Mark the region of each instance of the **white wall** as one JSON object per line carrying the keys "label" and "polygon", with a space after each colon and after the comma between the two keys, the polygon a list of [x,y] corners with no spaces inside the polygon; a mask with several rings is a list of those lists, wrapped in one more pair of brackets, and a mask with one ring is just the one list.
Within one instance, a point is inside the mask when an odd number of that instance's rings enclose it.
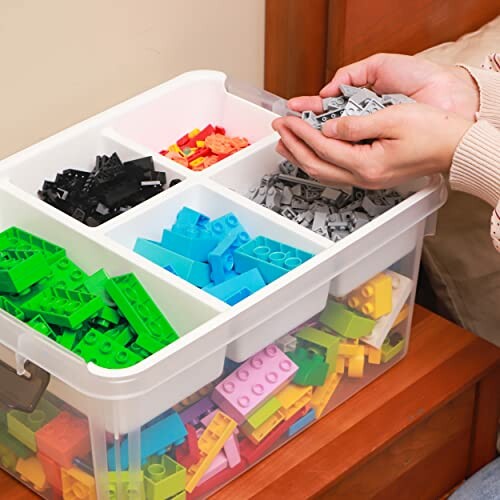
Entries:
{"label": "white wall", "polygon": [[0,0],[0,159],[75,123],[160,83],[184,71],[203,68],[220,69],[240,79],[262,86],[264,65],[264,0]]}

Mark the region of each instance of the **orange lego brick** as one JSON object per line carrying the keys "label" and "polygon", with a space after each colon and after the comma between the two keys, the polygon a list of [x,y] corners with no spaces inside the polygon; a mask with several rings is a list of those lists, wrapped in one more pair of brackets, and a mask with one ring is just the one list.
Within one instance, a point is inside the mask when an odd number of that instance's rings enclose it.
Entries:
{"label": "orange lego brick", "polygon": [[41,464],[45,473],[46,477],[48,483],[51,487],[59,492],[62,492],[62,486],[61,469],[60,465],[50,458],[39,452],[37,455],[37,457]]}
{"label": "orange lego brick", "polygon": [[81,418],[74,416],[67,412],[61,412],[58,416],[35,433],[36,440],[39,451],[46,456],[67,469],[71,468],[73,459],[78,456],[85,456],[90,452],[91,448],[90,440],[87,421]]}
{"label": "orange lego brick", "polygon": [[46,475],[41,463],[34,455],[26,459],[20,458],[16,465],[16,471],[20,476],[21,480],[31,485],[36,491],[41,492],[46,490],[49,485],[47,481]]}

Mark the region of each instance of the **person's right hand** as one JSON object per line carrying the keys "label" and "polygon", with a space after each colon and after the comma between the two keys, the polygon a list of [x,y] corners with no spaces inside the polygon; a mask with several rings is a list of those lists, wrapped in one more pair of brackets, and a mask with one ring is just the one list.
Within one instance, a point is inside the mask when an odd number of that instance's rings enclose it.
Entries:
{"label": "person's right hand", "polygon": [[311,110],[317,113],[322,112],[321,98],[340,95],[339,85],[344,84],[360,87],[368,87],[379,94],[400,93],[404,94],[418,102],[431,105],[447,111],[461,115],[469,120],[474,120],[475,115],[479,108],[479,91],[476,84],[468,72],[464,68],[437,64],[418,57],[395,54],[378,54],[344,67],[338,70],[331,82],[322,89],[319,96],[309,96],[293,98],[288,101],[290,109],[300,112],[307,110]]}

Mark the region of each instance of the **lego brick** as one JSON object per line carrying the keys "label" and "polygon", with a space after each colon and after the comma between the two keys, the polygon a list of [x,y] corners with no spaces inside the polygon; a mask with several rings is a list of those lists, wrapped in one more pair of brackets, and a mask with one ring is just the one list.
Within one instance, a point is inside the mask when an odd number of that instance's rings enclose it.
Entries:
{"label": "lego brick", "polygon": [[398,354],[402,352],[405,342],[404,338],[397,332],[391,332],[384,342],[382,346],[381,353],[382,351],[381,359],[382,363],[387,363],[394,359]]}
{"label": "lego brick", "polygon": [[347,295],[346,302],[349,307],[360,312],[364,315],[373,319],[377,319],[391,312],[392,308],[392,279],[390,275],[386,273],[380,273]]}
{"label": "lego brick", "polygon": [[314,391],[312,395],[311,403],[311,407],[315,412],[316,418],[320,418],[322,415],[329,401],[330,401],[342,378],[342,375],[335,373],[331,373],[327,378],[324,385],[317,387]]}
{"label": "lego brick", "polygon": [[109,483],[108,490],[109,500],[118,500],[118,498],[123,498],[127,500],[141,500],[145,498],[145,480],[143,471],[133,475],[127,471],[121,471],[120,473],[114,472],[108,472],[108,479]]}
{"label": "lego brick", "polygon": [[81,357],[88,363],[93,363],[104,368],[113,369],[120,369],[132,366],[140,362],[143,358],[126,348],[108,336],[94,329],[90,329],[76,346],[73,352]]}
{"label": "lego brick", "polygon": [[250,270],[256,268],[260,271],[266,283],[272,282],[314,256],[312,254],[274,240],[260,236],[250,241],[236,250],[234,256],[235,270],[240,274]]}
{"label": "lego brick", "polygon": [[117,305],[120,311],[123,315],[130,323],[138,335],[136,342],[137,345],[151,353],[154,353],[178,339],[178,335],[153,301],[136,277],[132,274],[127,274],[110,279],[106,284],[106,290]]}
{"label": "lego brick", "polygon": [[120,325],[115,328],[103,332],[106,336],[111,338],[117,343],[122,346],[126,346],[132,344],[136,338],[136,336],[130,327],[125,325]]}
{"label": "lego brick", "polygon": [[401,324],[402,322],[408,318],[410,308],[408,304],[405,304],[399,313],[391,327],[392,328],[394,328]]}
{"label": "lego brick", "polygon": [[64,411],[38,430],[35,435],[38,451],[64,468],[68,469],[72,467],[73,459],[78,456],[84,456],[88,454],[91,449],[88,425],[86,420],[75,416],[65,411]]}
{"label": "lego brick", "polygon": [[237,425],[235,421],[222,412],[218,411],[209,425],[203,432],[198,443],[202,457],[198,463],[190,467],[187,471],[187,477],[186,490],[191,493],[210,466],[210,465],[220,451],[235,429]]}
{"label": "lego brick", "polygon": [[214,476],[219,473],[228,468],[228,461],[223,451],[220,451],[216,456],[205,473],[199,481],[198,485],[200,485],[207,481]]}
{"label": "lego brick", "polygon": [[234,433],[228,439],[225,443],[223,449],[228,462],[228,467],[232,468],[236,467],[241,461],[241,458],[239,448],[239,442],[237,438]]}
{"label": "lego brick", "polygon": [[215,406],[209,397],[205,396],[184,410],[180,413],[180,417],[184,424],[199,425],[200,421],[202,418],[215,410]]}
{"label": "lego brick", "polygon": [[285,386],[294,376],[298,368],[288,357],[275,346],[271,344],[248,360],[216,386],[212,395],[212,399],[219,407],[240,424],[269,397]]}
{"label": "lego brick", "polygon": [[338,353],[340,338],[312,327],[307,327],[297,332],[295,336],[298,340],[298,345],[307,349],[310,347],[319,349],[324,356],[325,361],[329,366],[328,374],[335,370],[336,358]]}
{"label": "lego brick", "polygon": [[67,257],[63,257],[50,266],[50,274],[43,283],[43,287],[62,288],[69,290],[76,290],[82,286],[89,277],[86,273]]}
{"label": "lego brick", "polygon": [[27,250],[5,249],[0,251],[0,293],[8,293],[15,294],[23,292],[44,278],[49,274],[49,265],[42,251],[36,250]]}
{"label": "lego brick", "polygon": [[320,316],[319,321],[326,326],[343,337],[355,339],[368,336],[372,331],[376,323],[373,319],[364,317],[355,312],[350,310],[343,304],[333,301],[329,301],[326,307]]}
{"label": "lego brick", "polygon": [[258,269],[254,268],[219,284],[208,288],[204,288],[204,290],[230,305],[234,305],[240,301],[264,287],[266,283],[262,277]]}
{"label": "lego brick", "polygon": [[255,411],[248,415],[246,423],[249,427],[253,428],[254,430],[258,428],[267,420],[280,409],[281,405],[280,401],[275,397],[271,397],[261,405]]}
{"label": "lego brick", "polygon": [[47,481],[45,473],[41,463],[35,456],[32,456],[26,459],[20,458],[16,465],[16,471],[19,475],[21,480],[28,483],[36,492],[42,492],[48,489],[49,485]]}
{"label": "lego brick", "polygon": [[176,447],[175,452],[175,458],[177,462],[186,468],[188,468],[197,463],[201,459],[201,454],[198,445],[198,440],[195,428],[191,424],[186,424],[187,435],[186,440],[184,443]]}
{"label": "lego brick", "polygon": [[25,317],[24,313],[15,303],[11,301],[6,297],[0,295],[0,308],[9,314],[21,321],[24,321]]}
{"label": "lego brick", "polygon": [[53,264],[62,257],[66,256],[66,251],[62,248],[16,227],[10,227],[10,228],[0,233],[0,251],[7,249],[12,249],[30,251],[34,251],[38,250],[42,252],[49,264]]}
{"label": "lego brick", "polygon": [[294,423],[290,427],[288,430],[288,436],[290,437],[296,434],[302,430],[310,424],[316,419],[315,410],[311,408],[304,416],[300,418]]}
{"label": "lego brick", "polygon": [[264,422],[258,427],[254,428],[246,422],[240,425],[241,431],[246,435],[248,439],[255,444],[259,443],[263,440],[284,420],[284,414],[279,410],[278,410],[273,414]]}
{"label": "lego brick", "polygon": [[313,390],[313,386],[301,386],[294,384],[289,384],[274,397],[279,401],[281,408],[281,413],[283,414],[285,421],[289,420],[292,417],[299,411],[312,401]]}
{"label": "lego brick", "polygon": [[208,262],[208,255],[216,246],[218,241],[214,236],[211,231],[195,226],[176,226],[175,230],[164,229],[162,236],[161,245],[167,249],[178,254],[195,261],[204,262]]}
{"label": "lego brick", "polygon": [[[148,456],[164,454],[171,445],[181,445],[184,441],[187,435],[187,430],[179,416],[176,412],[172,412],[155,421],[150,425],[141,430],[141,458],[142,464],[146,463]],[[120,442],[121,469],[126,471],[129,466],[128,441],[128,437],[126,437]],[[116,470],[115,446],[114,445],[109,448],[107,453],[108,461],[108,466],[111,471]]]}
{"label": "lego brick", "polygon": [[241,461],[238,465],[233,468],[227,468],[200,484],[192,491],[190,498],[204,498],[206,494],[235,478],[245,470],[246,466],[245,462]]}
{"label": "lego brick", "polygon": [[365,353],[366,354],[368,359],[368,363],[373,364],[380,364],[381,362],[381,357],[382,353],[381,349],[377,349],[371,346],[366,346]]}
{"label": "lego brick", "polygon": [[103,301],[98,297],[85,293],[57,288],[47,288],[23,304],[22,308],[26,315],[31,318],[39,314],[50,324],[52,324],[73,329],[79,329],[84,322],[96,314],[104,305]]}
{"label": "lego brick", "polygon": [[110,306],[114,306],[114,303],[106,291],[105,286],[107,282],[110,278],[104,269],[100,269],[90,276],[87,277],[82,285],[82,289],[86,290],[90,294],[95,295],[100,297],[106,305]]}
{"label": "lego brick", "polygon": [[172,228],[175,232],[177,225],[181,226],[197,226],[203,229],[208,229],[210,218],[204,214],[203,214],[188,207],[183,207],[178,213],[176,217],[176,222]]}
{"label": "lego brick", "polygon": [[59,411],[55,406],[45,399],[42,399],[32,413],[27,413],[16,410],[10,410],[7,414],[7,424],[8,432],[15,438],[31,450],[37,452],[36,432],[56,417]]}
{"label": "lego brick", "polygon": [[138,238],[134,247],[134,251],[145,258],[189,282],[198,287],[204,287],[210,283],[210,267],[208,264],[194,260],[169,250],[160,244],[154,241]]}
{"label": "lego brick", "polygon": [[386,273],[391,277],[392,285],[392,311],[388,314],[378,319],[370,335],[363,338],[362,341],[376,348],[381,348],[383,342],[395,323],[398,316],[411,294],[413,289],[413,281],[405,276],[401,274],[390,271]]}
{"label": "lego brick", "polygon": [[18,457],[10,447],[1,443],[0,440],[0,467],[10,472],[14,472],[18,461]]}
{"label": "lego brick", "polygon": [[246,233],[245,228],[241,224],[237,216],[233,213],[228,213],[212,221],[210,225],[210,229],[214,237],[220,242],[231,233],[235,234],[242,233]]}
{"label": "lego brick", "polygon": [[62,491],[64,500],[97,500],[96,486],[94,477],[75,467],[71,467],[67,469],[63,468],[61,471],[62,481]]}
{"label": "lego brick", "polygon": [[58,344],[61,345],[72,351],[79,341],[81,337],[81,331],[64,329],[55,339]]}
{"label": "lego brick", "polygon": [[181,465],[167,455],[163,455],[150,458],[144,470],[144,480],[147,500],[163,500],[174,496],[184,491],[186,483],[186,469]]}
{"label": "lego brick", "polygon": [[298,385],[307,386],[318,386],[323,385],[330,370],[329,366],[324,360],[324,356],[312,349],[306,349],[299,346],[294,352],[286,353],[290,358],[299,368],[294,377],[293,382]]}
{"label": "lego brick", "polygon": [[44,453],[37,452],[37,457],[43,468],[46,478],[48,484],[53,488],[62,493],[62,481],[61,468],[59,464],[43,454]]}
{"label": "lego brick", "polygon": [[295,350],[297,346],[297,341],[296,339],[293,335],[287,334],[286,335],[282,337],[276,341],[276,345],[285,353],[290,352]]}
{"label": "lego brick", "polygon": [[57,334],[55,332],[45,320],[41,315],[35,315],[31,320],[26,323],[35,330],[44,335],[54,340],[58,339],[57,338]]}
{"label": "lego brick", "polygon": [[9,433],[7,427],[7,422],[0,424],[0,445],[7,448],[14,453],[16,457],[27,458],[33,454],[33,450],[28,447]]}

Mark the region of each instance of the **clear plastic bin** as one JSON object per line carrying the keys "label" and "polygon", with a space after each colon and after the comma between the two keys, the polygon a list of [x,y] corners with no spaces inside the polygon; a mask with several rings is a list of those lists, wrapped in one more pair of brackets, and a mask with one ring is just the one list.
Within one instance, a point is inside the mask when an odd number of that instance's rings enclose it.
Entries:
{"label": "clear plastic bin", "polygon": [[[33,396],[33,386],[21,377],[25,368],[47,377],[51,380],[37,410],[13,419],[11,409],[0,412],[0,460],[3,467],[48,498],[92,498],[150,498],[184,498],[186,472],[177,460],[190,464],[188,443],[205,442],[199,435],[206,426],[221,432],[214,445],[218,451],[207,468],[213,476],[208,480],[205,461],[200,473],[187,466],[189,477],[203,477],[204,488],[197,479],[190,479],[188,489],[201,497],[239,474],[312,420],[332,409],[389,368],[406,354],[423,236],[433,232],[437,210],[445,202],[446,192],[440,177],[426,178],[400,188],[413,193],[406,200],[339,242],[333,243],[244,198],[244,193],[266,173],[275,171],[280,159],[273,150],[278,138],[269,125],[277,115],[228,92],[223,73],[205,71],[185,74],[0,162],[0,231],[15,225],[66,248],[69,256],[89,274],[103,267],[112,275],[135,273],[182,338],[131,368],[110,371],[83,360],[0,310],[0,357],[6,365],[0,368],[9,378],[8,366],[26,389],[1,392],[0,400],[14,408]],[[263,349],[287,350],[289,344],[282,337],[314,321],[334,297],[343,297],[381,272],[394,273],[391,310],[378,320],[372,335],[350,348],[346,340],[341,356],[345,374],[336,378],[330,366],[327,381],[307,389],[296,389],[304,400],[324,392],[329,404],[313,418],[311,398],[295,414],[284,395],[281,402],[261,398],[251,421],[276,426],[269,445],[254,451],[247,420],[233,425],[230,417],[218,415],[212,427],[206,418],[189,430],[177,417],[200,397],[212,397],[213,385]],[[253,236],[266,235],[315,254],[313,258],[232,307],[149,262],[132,251],[136,236],[158,238],[158,232],[169,225],[183,204],[215,217],[230,211],[235,213]],[[37,199],[36,193],[45,179],[66,167],[89,169],[94,155],[116,151],[127,159],[152,155],[157,168],[184,181],[97,228],[90,228]],[[210,123],[225,126],[230,133],[248,137],[253,145],[197,174],[159,155],[158,151],[192,128]],[[156,430],[172,429],[171,441],[156,449],[150,447]],[[238,463],[234,452],[239,446],[246,458]],[[57,448],[58,441],[67,442],[69,455]],[[349,376],[349,357],[356,357]],[[395,320],[400,320],[395,332],[390,333]],[[293,426],[278,435],[285,423]],[[166,478],[167,487],[156,495]],[[73,427],[79,430],[73,434],[64,431]],[[338,379],[332,398],[327,397]],[[41,434],[39,450],[36,432]]]}

